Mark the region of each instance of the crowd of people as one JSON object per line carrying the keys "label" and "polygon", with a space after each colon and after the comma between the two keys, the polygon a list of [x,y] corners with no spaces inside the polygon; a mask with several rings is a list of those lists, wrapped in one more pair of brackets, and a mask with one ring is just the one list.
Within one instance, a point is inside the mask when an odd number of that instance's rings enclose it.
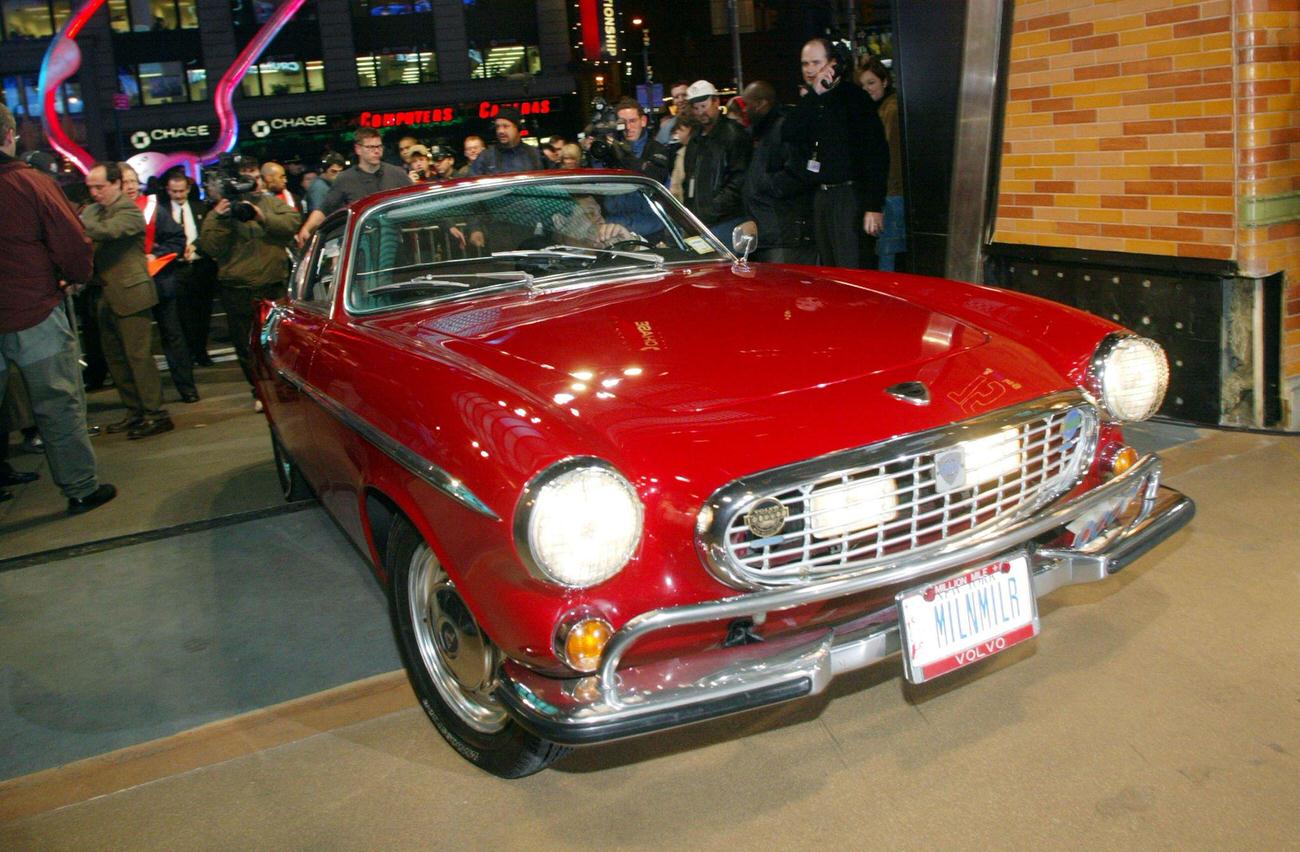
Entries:
{"label": "crowd of people", "polygon": [[53,180],[17,159],[14,117],[0,105],[0,206],[21,213],[15,226],[0,233],[0,424],[0,502],[12,496],[7,487],[33,481],[37,474],[16,472],[6,461],[9,432],[23,430],[26,441],[43,452],[73,514],[112,500],[115,488],[97,481],[84,395],[113,381],[124,415],[104,429],[134,440],[158,436],[175,428],[164,402],[163,380],[152,354],[152,325],[157,324],[170,380],[182,405],[201,399],[194,367],[212,366],[207,341],[214,299],[221,303],[237,359],[252,388],[249,338],[259,300],[282,297],[294,256],[330,213],[377,191],[468,176],[586,167],[632,170],[659,181],[727,245],[736,229],[756,237],[755,260],[891,270],[906,247],[897,102],[889,68],[874,57],[857,66],[827,39],[813,39],[801,51],[802,84],[796,105],[781,104],[769,82],[752,82],[724,106],[721,93],[707,79],[671,85],[672,109],[654,126],[642,105],[631,99],[600,105],[592,122],[572,139],[557,134],[528,145],[519,110],[503,106],[491,121],[492,145],[472,134],[461,143],[462,160],[444,139],[428,144],[413,133],[402,135],[390,151],[378,130],[362,127],[355,133],[351,166],[338,153],[326,153],[317,168],[290,177],[283,165],[237,156],[206,172],[202,191],[179,169],[151,180],[143,192],[138,174],[126,163],[100,162],[84,178],[89,198],[78,211]]}

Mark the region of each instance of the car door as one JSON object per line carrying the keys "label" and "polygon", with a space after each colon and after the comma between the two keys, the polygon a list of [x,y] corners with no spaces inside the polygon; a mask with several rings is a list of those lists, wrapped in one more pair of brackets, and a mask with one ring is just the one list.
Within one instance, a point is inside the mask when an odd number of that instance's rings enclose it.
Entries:
{"label": "car door", "polygon": [[278,306],[267,320],[262,337],[273,373],[274,393],[269,402],[272,423],[280,440],[313,488],[319,489],[329,476],[326,455],[321,452],[314,424],[321,414],[319,401],[314,398],[308,381],[312,360],[331,316],[338,270],[346,228],[346,217],[326,223],[317,233],[295,271],[287,304]]}

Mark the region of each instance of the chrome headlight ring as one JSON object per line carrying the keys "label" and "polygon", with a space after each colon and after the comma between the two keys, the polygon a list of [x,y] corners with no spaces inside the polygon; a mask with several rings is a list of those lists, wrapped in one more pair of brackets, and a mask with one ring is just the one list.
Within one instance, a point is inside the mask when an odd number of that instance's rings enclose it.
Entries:
{"label": "chrome headlight ring", "polygon": [[1145,420],[1155,414],[1162,402],[1168,386],[1169,376],[1168,362],[1162,347],[1153,340],[1130,333],[1114,333],[1106,337],[1098,346],[1092,358],[1090,369],[1103,409],[1110,418],[1117,421],[1134,422]]}
{"label": "chrome headlight ring", "polygon": [[644,514],[643,506],[632,484],[608,462],[594,457],[570,457],[554,464],[534,476],[523,489],[514,514],[513,533],[518,554],[531,576],[548,583],[569,588],[588,588],[615,576],[630,560],[641,542]]}

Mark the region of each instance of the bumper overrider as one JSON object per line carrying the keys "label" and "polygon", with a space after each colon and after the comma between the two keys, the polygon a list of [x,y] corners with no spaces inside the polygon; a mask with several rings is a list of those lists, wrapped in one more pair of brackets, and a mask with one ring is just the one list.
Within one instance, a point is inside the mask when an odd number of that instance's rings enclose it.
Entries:
{"label": "bumper overrider", "polygon": [[[985,563],[1013,552],[1026,554],[1037,598],[1064,586],[1100,581],[1122,569],[1186,524],[1196,512],[1192,500],[1160,484],[1161,461],[1149,455],[1126,472],[1078,496],[972,542],[846,578],[739,595],[715,601],[653,610],[631,619],[609,640],[597,676],[565,680],[544,676],[510,660],[502,666],[498,696],[523,726],[547,740],[566,745],[593,744],[652,732],[822,692],[836,675],[871,665],[897,654],[900,648],[896,606],[892,605],[843,623],[765,641],[619,670],[619,662],[632,645],[653,633],[683,625],[750,618],[885,587],[894,586]],[[1076,534],[1071,548],[1039,548],[1033,541],[1065,527]]]}

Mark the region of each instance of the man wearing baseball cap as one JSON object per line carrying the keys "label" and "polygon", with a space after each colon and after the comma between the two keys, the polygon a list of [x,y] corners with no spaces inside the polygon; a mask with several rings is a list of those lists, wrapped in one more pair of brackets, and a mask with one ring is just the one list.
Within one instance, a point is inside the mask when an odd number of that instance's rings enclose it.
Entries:
{"label": "man wearing baseball cap", "polygon": [[700,80],[688,86],[687,97],[698,128],[685,152],[683,200],[687,207],[728,245],[732,228],[743,220],[742,188],[752,152],[752,140],[740,125],[733,121],[722,121],[719,93],[710,81]]}
{"label": "man wearing baseball cap", "polygon": [[517,108],[510,106],[501,106],[494,120],[494,130],[498,143],[481,154],[471,163],[470,175],[495,174],[541,170],[543,166],[538,151],[532,146],[523,143],[520,136],[521,114]]}

